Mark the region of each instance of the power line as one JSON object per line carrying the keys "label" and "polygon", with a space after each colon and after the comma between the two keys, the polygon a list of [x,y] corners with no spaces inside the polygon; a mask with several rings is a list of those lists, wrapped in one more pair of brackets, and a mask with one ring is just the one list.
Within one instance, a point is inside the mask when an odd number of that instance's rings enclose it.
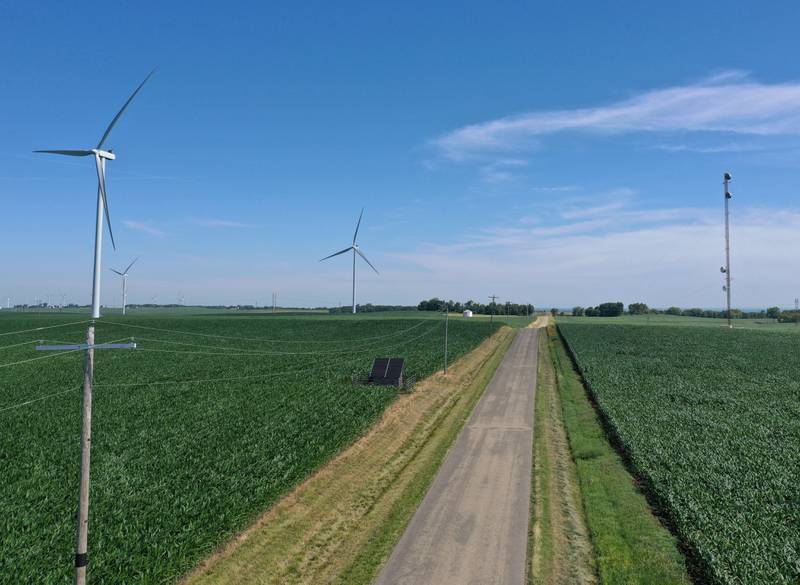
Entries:
{"label": "power line", "polygon": [[0,412],[14,409],[47,399],[53,397],[65,394],[69,392],[79,390],[81,386],[73,387],[66,390],[61,391],[37,398],[28,400],[8,407],[0,408]]}
{"label": "power line", "polygon": [[390,337],[404,333],[424,324],[426,320],[422,319],[419,323],[405,330],[400,331],[378,336],[352,339],[320,340],[296,340],[282,339],[254,338],[201,333],[166,329],[147,326],[112,322],[103,320],[102,323],[116,326],[137,328],[184,335],[224,339],[273,343],[340,343],[350,341],[365,341],[385,338]]}
{"label": "power line", "polygon": [[[38,357],[4,364],[0,364],[0,369],[13,366],[50,358],[61,356],[67,354],[74,353],[78,351],[85,351],[82,349],[72,349],[70,350],[62,351],[55,353]],[[121,339],[110,342],[110,343],[114,343],[122,341],[129,338],[126,337]]]}
{"label": "power line", "polygon": [[1,346],[0,345],[0,350],[8,349],[10,348],[17,347],[28,344],[35,343],[40,340],[27,340],[29,341],[20,342],[20,343]]}
{"label": "power line", "polygon": [[89,322],[91,320],[84,320],[80,321],[71,323],[39,327],[32,329],[9,332],[0,333],[0,336],[12,335],[31,332],[60,327],[64,327],[72,325],[84,324]]}
{"label": "power line", "polygon": [[[211,352],[180,350],[176,350],[145,348],[138,348],[138,351],[194,355],[222,355],[232,357],[257,356],[297,356],[302,355],[306,356],[323,355],[329,355],[349,353],[354,353],[373,350],[374,346],[367,346],[360,348],[352,349],[321,351],[293,352],[266,352],[255,350],[246,350],[242,351],[239,347],[231,349],[239,349],[240,353],[220,352]],[[148,339],[139,337],[140,341]],[[159,340],[148,340],[153,342],[159,342]]]}
{"label": "power line", "polygon": [[[154,381],[131,383],[97,383],[93,386],[106,388],[119,387],[152,386],[174,386],[186,384],[237,381],[249,379],[260,379],[300,373],[316,370],[316,366],[304,368],[244,376],[220,378],[209,378],[168,381]],[[70,392],[77,388],[72,388],[43,396],[0,409],[0,412],[14,409]],[[409,344],[433,332],[441,324],[437,323],[422,334],[387,347],[376,348],[385,351]],[[344,361],[344,364],[353,364],[363,358],[358,357]],[[66,352],[62,352],[53,355],[60,355],[83,350],[70,350]],[[123,338],[115,341],[122,341],[129,338]],[[368,351],[375,348],[368,348],[362,351]],[[141,351],[141,347],[136,350]],[[77,389],[82,388],[78,385]]]}

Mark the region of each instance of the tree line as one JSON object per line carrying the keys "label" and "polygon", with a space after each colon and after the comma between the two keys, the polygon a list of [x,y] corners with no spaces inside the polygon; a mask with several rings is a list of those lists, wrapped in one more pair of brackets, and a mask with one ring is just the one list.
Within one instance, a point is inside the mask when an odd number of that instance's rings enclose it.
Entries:
{"label": "tree line", "polygon": [[444,311],[446,306],[448,312],[462,312],[466,310],[470,310],[475,314],[490,314],[501,315],[532,316],[535,311],[535,307],[531,304],[507,303],[490,303],[484,304],[469,300],[465,302],[461,302],[450,300],[445,300],[435,297],[430,299],[421,301],[416,308],[421,311]]}
{"label": "tree line", "polygon": [[[649,308],[646,303],[638,302],[628,304],[627,315],[661,314],[690,317],[715,318],[727,318],[727,310],[714,310],[698,308],[682,308],[675,306],[664,309]],[[739,309],[731,309],[731,319],[774,319],[780,322],[800,322],[800,312],[790,311],[781,311],[780,307],[775,306],[764,310],[754,311],[743,311]],[[594,307],[588,307],[576,306],[572,308],[572,315],[592,317],[596,316],[607,317],[621,316],[625,311],[623,302],[606,302]]]}

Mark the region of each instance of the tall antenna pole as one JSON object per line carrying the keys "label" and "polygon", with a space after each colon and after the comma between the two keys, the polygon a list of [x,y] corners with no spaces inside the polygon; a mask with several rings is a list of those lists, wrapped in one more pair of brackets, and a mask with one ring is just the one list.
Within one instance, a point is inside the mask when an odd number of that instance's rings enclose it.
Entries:
{"label": "tall antenna pole", "polygon": [[724,195],[725,217],[725,242],[726,264],[724,271],[726,279],[726,283],[725,287],[727,306],[727,324],[728,328],[732,328],[731,313],[731,285],[730,262],[730,241],[729,218],[729,201],[732,197],[728,188],[731,176],[727,171],[724,175]]}

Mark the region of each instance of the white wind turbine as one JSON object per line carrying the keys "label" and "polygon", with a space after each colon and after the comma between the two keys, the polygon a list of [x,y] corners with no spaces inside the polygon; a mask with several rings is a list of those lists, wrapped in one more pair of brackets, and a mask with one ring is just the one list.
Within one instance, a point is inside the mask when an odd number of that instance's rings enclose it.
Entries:
{"label": "white wind turbine", "polygon": [[95,159],[98,182],[96,225],[92,301],[92,318],[100,318],[100,295],[101,263],[103,228],[103,215],[105,217],[114,250],[116,250],[107,203],[105,181],[105,166],[106,160],[114,160],[115,156],[111,150],[103,150],[103,146],[108,138],[113,128],[133,99],[156,70],[153,69],[131,95],[110,123],[97,146],[89,150],[37,150],[36,153],[46,153],[80,157],[93,155]]}
{"label": "white wind turbine", "polygon": [[362,252],[356,242],[358,232],[363,214],[364,209],[362,208],[357,224],[351,246],[328,256],[320,260],[320,262],[325,260],[345,253],[352,250],[353,254],[352,288],[352,312],[356,314],[356,255],[358,255],[374,270],[376,274],[379,274],[376,268],[373,266]]}
{"label": "white wind turbine", "polygon": [[123,317],[126,313],[127,297],[127,284],[128,274],[130,269],[136,262],[140,258],[136,257],[123,271],[118,271],[112,268],[111,271],[121,276],[122,278],[122,284],[123,288],[122,293],[122,313]]}

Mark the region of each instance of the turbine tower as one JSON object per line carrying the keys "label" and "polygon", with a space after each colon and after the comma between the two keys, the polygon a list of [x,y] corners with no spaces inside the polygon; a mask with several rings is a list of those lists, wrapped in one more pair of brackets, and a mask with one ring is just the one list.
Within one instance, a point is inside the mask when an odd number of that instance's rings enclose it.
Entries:
{"label": "turbine tower", "polygon": [[123,317],[126,313],[127,297],[127,284],[128,274],[130,269],[136,262],[140,258],[136,257],[123,271],[118,271],[112,268],[111,271],[121,276],[122,278],[122,313]]}
{"label": "turbine tower", "polygon": [[107,224],[113,248],[116,250],[110,219],[106,194],[105,179],[105,166],[107,160],[114,160],[115,156],[111,150],[104,150],[103,147],[116,123],[134,98],[156,70],[153,69],[130,96],[112,120],[96,147],[89,150],[38,150],[33,152],[83,157],[94,155],[98,184],[94,262],[92,298],[92,319],[100,318],[100,296],[101,264],[103,229],[103,215]]}
{"label": "turbine tower", "polygon": [[353,254],[352,275],[352,313],[356,314],[356,255],[360,256],[375,272],[376,274],[380,274],[377,270],[369,261],[360,249],[356,242],[358,232],[363,214],[364,209],[362,208],[353,237],[352,243],[349,247],[330,255],[320,260],[320,262],[345,253],[352,250]]}

